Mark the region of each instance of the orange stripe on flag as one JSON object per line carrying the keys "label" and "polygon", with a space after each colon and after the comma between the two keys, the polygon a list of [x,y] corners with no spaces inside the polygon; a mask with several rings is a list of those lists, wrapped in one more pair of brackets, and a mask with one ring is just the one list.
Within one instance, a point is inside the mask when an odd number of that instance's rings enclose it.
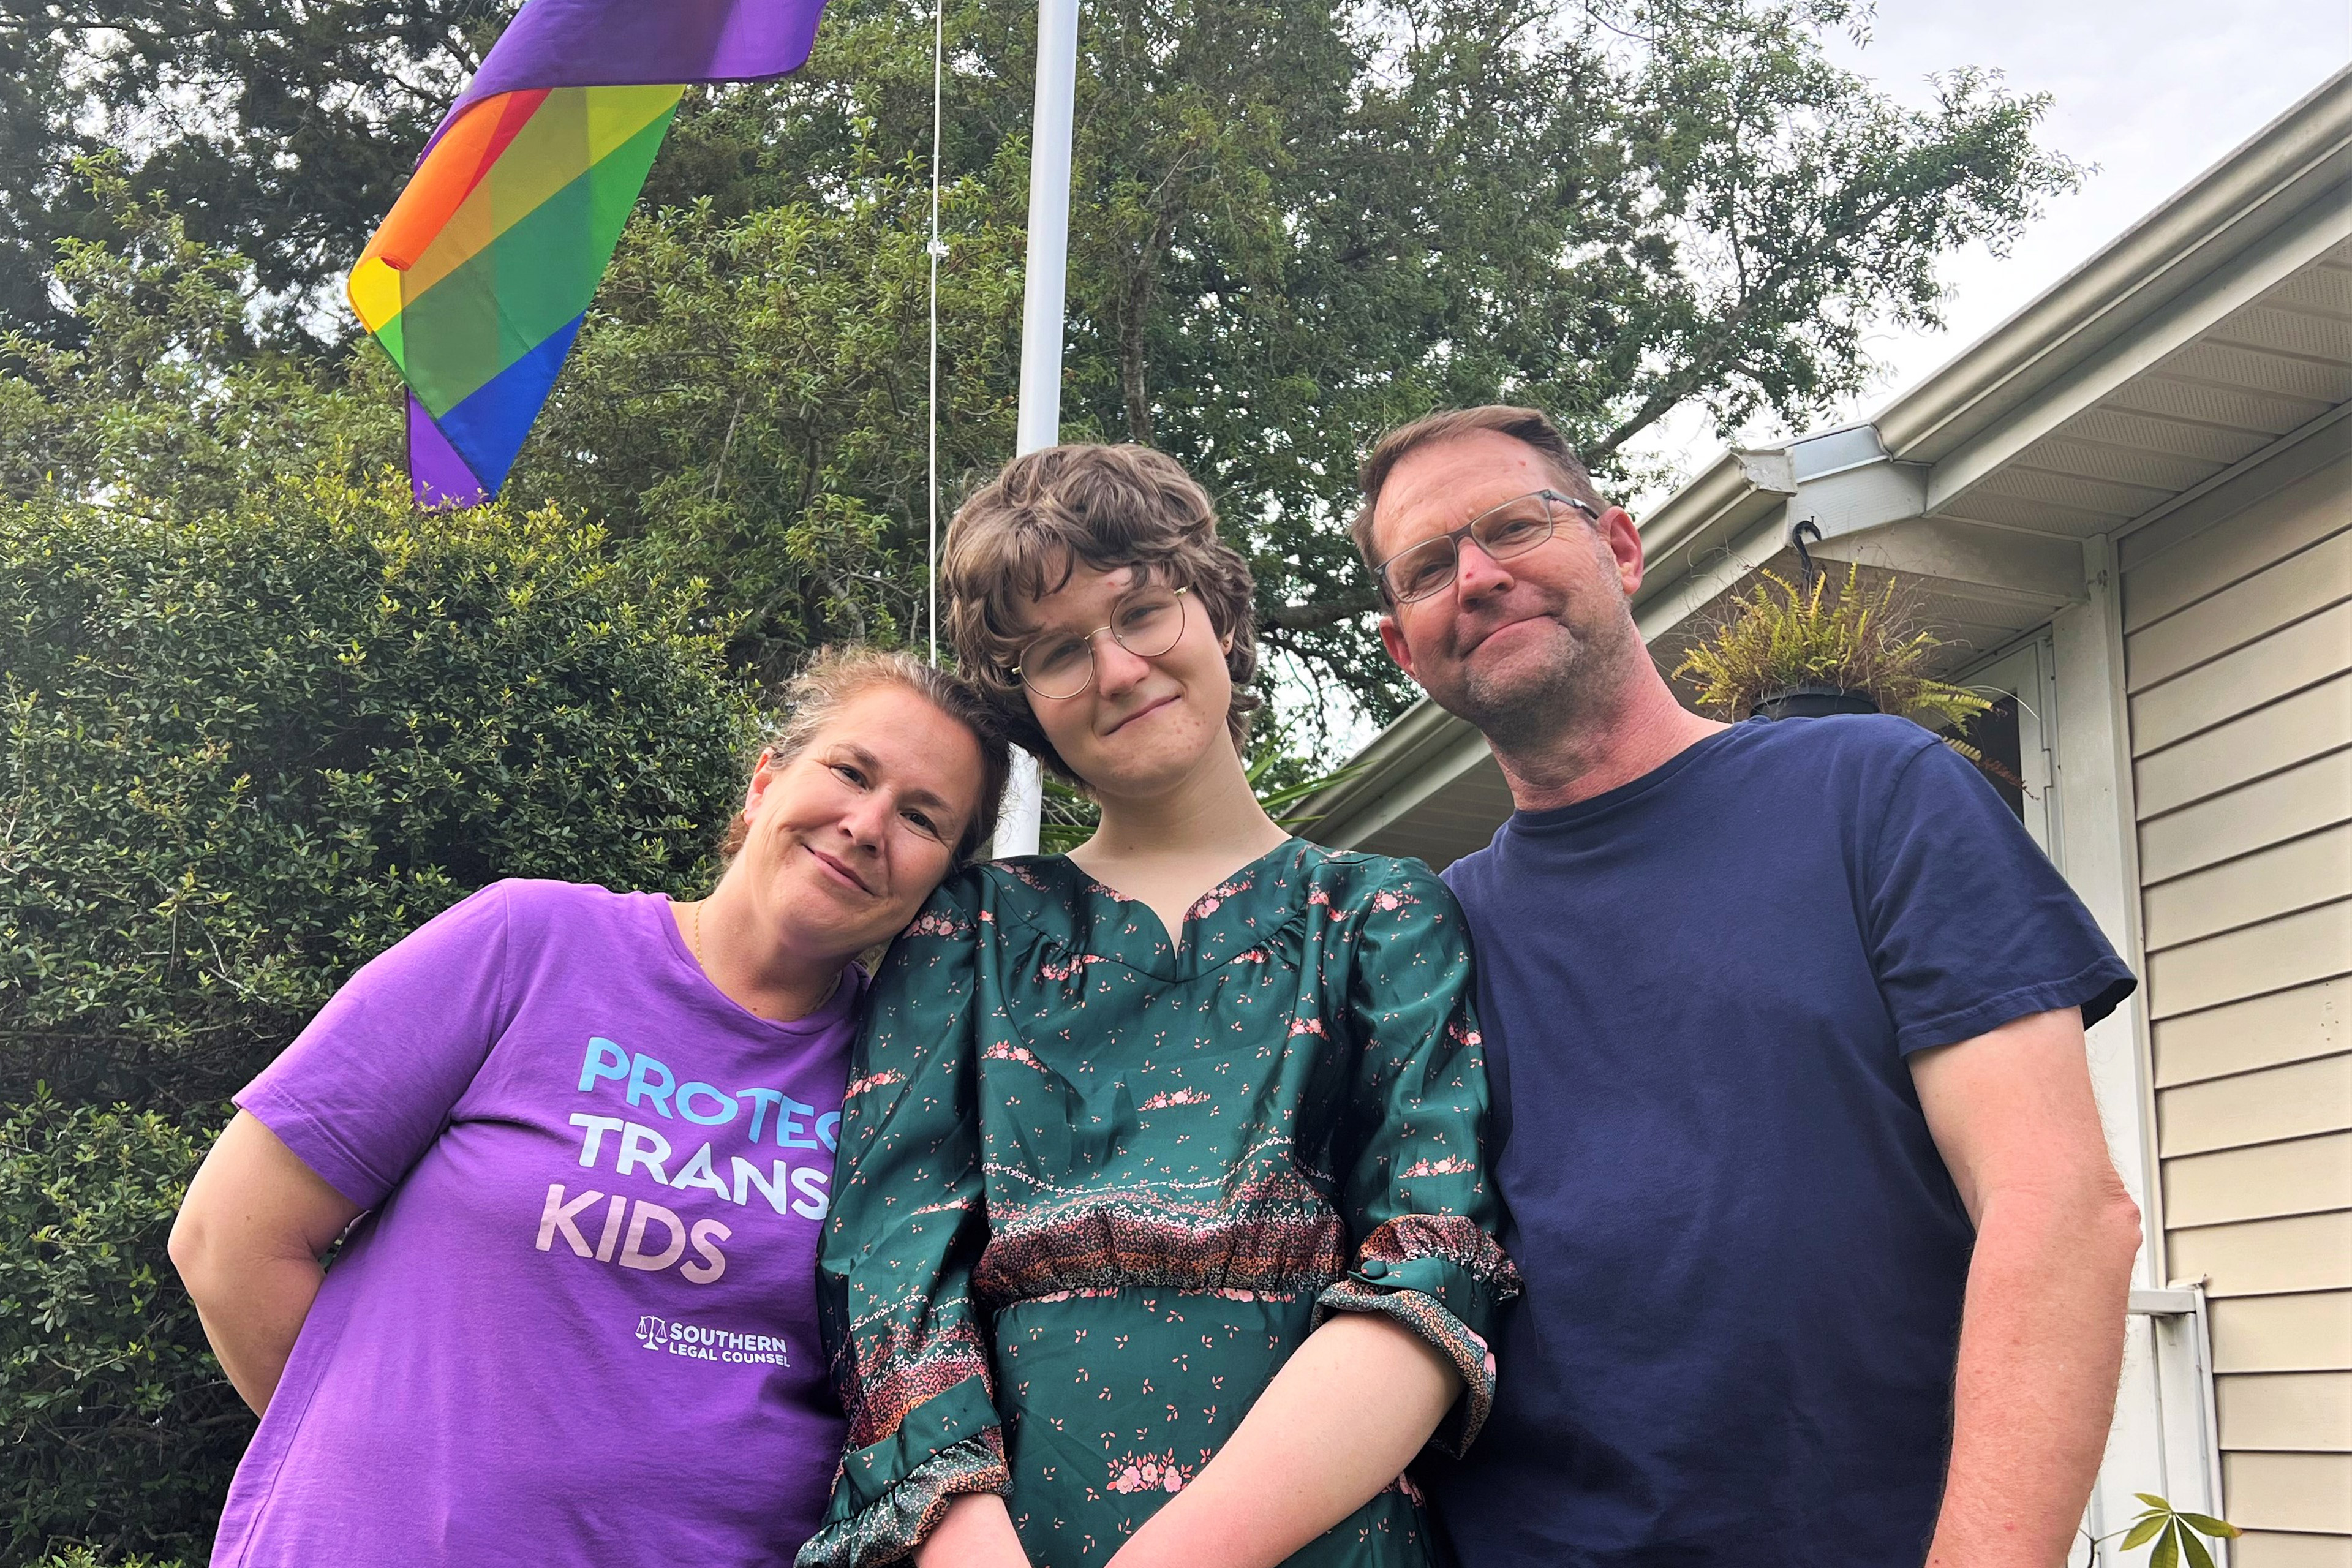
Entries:
{"label": "orange stripe on flag", "polygon": [[467,194],[470,195],[473,185],[478,184],[549,95],[551,89],[542,89],[499,95],[508,107],[501,116],[482,155],[474,181],[468,186]]}
{"label": "orange stripe on flag", "polygon": [[471,105],[430,150],[362,254],[362,261],[374,258],[396,270],[406,271],[424,253],[548,93],[545,89],[495,95]]}

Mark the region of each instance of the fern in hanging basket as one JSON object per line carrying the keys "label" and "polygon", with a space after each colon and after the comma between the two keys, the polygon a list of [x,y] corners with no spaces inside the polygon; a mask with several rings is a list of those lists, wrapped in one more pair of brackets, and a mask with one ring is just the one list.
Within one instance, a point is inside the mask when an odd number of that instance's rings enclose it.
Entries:
{"label": "fern in hanging basket", "polygon": [[1881,712],[1911,716],[1933,727],[1961,727],[1993,706],[1990,699],[1928,674],[1928,662],[1943,642],[1917,625],[1909,595],[1899,580],[1891,577],[1875,588],[1863,581],[1857,565],[1850,563],[1842,580],[1824,572],[1801,585],[1769,571],[1675,668],[1674,679],[1692,683],[1700,707],[1736,722],[1778,697],[1804,689],[1827,689],[1866,696]]}

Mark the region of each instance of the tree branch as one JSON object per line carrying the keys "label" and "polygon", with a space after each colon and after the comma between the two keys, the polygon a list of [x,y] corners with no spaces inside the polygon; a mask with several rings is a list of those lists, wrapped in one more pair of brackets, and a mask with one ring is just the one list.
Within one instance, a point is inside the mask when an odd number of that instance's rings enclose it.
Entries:
{"label": "tree branch", "polygon": [[1316,604],[1279,606],[1260,616],[1258,625],[1262,631],[1280,630],[1297,631],[1322,629],[1374,611],[1380,607],[1376,594],[1366,588],[1336,599]]}
{"label": "tree branch", "polygon": [[[1587,444],[1582,450],[1588,461],[1606,460],[1622,445],[1715,379],[1714,374],[1733,346],[1738,331],[1757,311],[1785,282],[1819,260],[1815,252],[1810,251],[1788,257],[1770,269],[1737,306],[1719,318],[1715,327],[1700,339],[1696,351],[1680,368],[1663,376],[1634,413],[1597,441]],[[1894,203],[1891,194],[1861,208],[1848,232],[1864,235]]]}

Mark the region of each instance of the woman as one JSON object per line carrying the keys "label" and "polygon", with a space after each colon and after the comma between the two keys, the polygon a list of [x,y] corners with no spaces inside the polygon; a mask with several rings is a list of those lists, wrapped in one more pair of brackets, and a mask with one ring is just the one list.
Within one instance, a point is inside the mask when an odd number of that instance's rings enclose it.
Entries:
{"label": "woman", "polygon": [[[782,1563],[817,1524],[843,1430],[820,1361],[811,1279],[863,980],[852,956],[889,938],[991,828],[1007,752],[984,704],[969,688],[897,654],[824,656],[787,690],[788,717],[757,760],[716,889],[697,903],[556,882],[499,882],[440,915],[359,972],[283,1056],[237,1097],[238,1112],[193,1182],[170,1246],[225,1371],[263,1421],[230,1489],[215,1564]],[[364,1212],[322,1284],[320,1255]]]}
{"label": "woman", "polygon": [[844,1111],[844,1176],[820,1262],[821,1307],[851,1433],[825,1528],[801,1555],[803,1568],[971,1565],[1413,1565],[1429,1561],[1426,1532],[1402,1470],[1429,1440],[1456,1451],[1475,1435],[1494,1388],[1487,1325],[1517,1283],[1492,1235],[1499,1217],[1480,1159],[1486,1101],[1461,917],[1443,885],[1416,864],[1322,850],[1288,836],[1255,803],[1241,759],[1255,660],[1248,570],[1217,538],[1208,497],[1169,458],[1139,447],[1064,447],[1020,458],[958,514],[944,570],[958,653],[1024,743],[1100,803],[1100,828],[1074,853],[972,868],[946,883],[885,961]]}

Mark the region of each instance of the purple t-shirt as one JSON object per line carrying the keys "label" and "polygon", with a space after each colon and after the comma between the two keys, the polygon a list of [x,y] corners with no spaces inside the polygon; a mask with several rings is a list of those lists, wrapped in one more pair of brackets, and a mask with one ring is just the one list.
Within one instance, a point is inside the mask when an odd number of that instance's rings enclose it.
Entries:
{"label": "purple t-shirt", "polygon": [[854,969],[824,1009],[791,1025],[760,1020],[717,991],[687,950],[664,897],[545,881],[505,881],[472,896],[365,966],[237,1100],[347,1198],[369,1210],[328,1272],[275,1396],[231,1486],[215,1565],[639,1564],[786,1564],[820,1520],[844,1433],[818,1347],[813,1279],[862,979]]}

